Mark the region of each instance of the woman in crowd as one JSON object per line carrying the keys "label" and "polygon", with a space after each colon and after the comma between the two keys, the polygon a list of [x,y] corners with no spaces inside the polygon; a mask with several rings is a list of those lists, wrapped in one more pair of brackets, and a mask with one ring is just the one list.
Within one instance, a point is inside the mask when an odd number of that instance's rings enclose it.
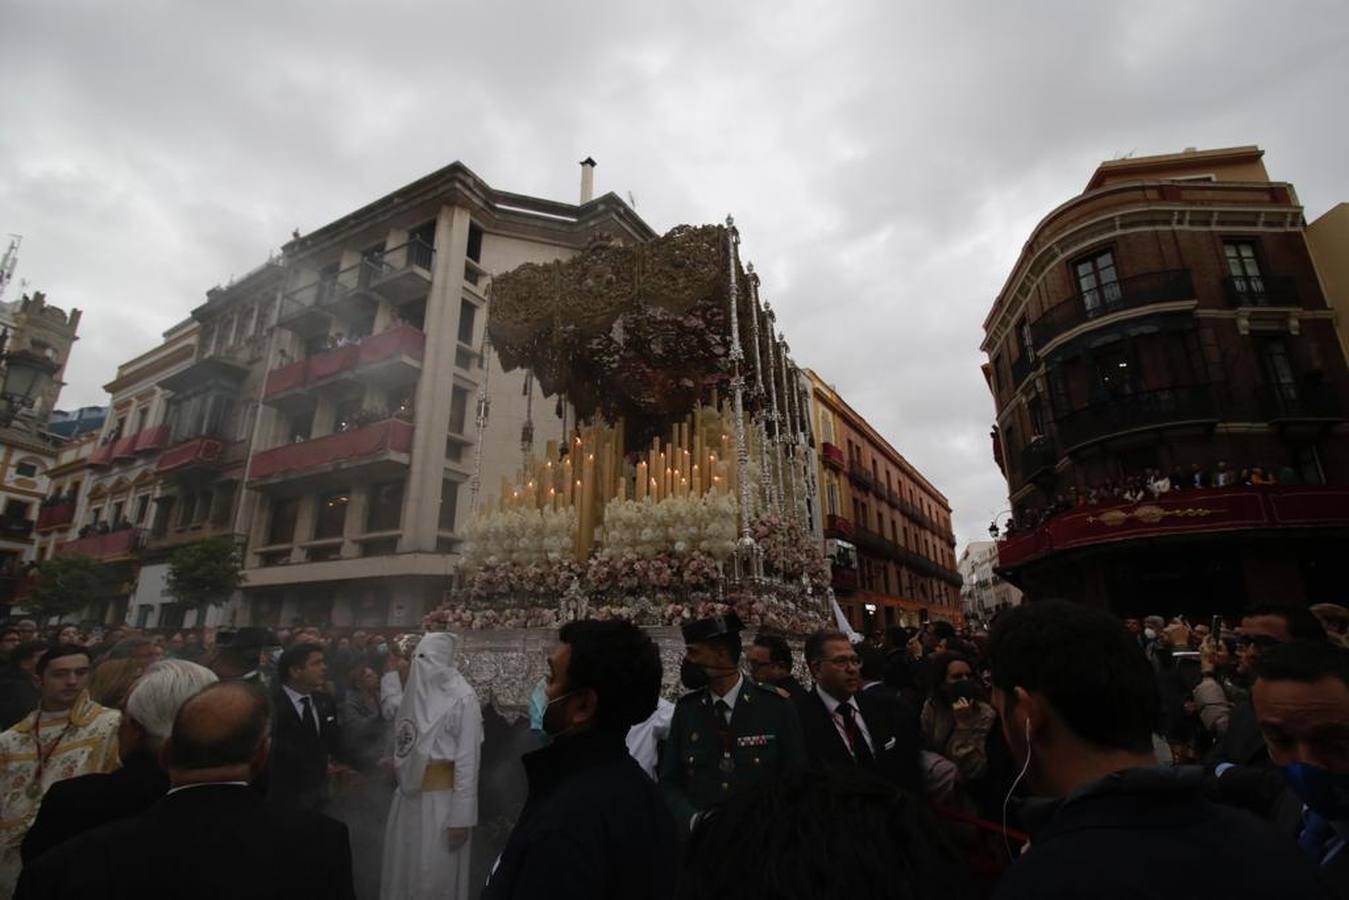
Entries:
{"label": "woman in crowd", "polygon": [[920,729],[924,748],[945,757],[955,763],[963,782],[968,785],[980,779],[988,770],[986,739],[996,720],[996,712],[986,700],[983,687],[977,680],[970,659],[954,653],[940,653],[932,659],[930,672],[932,688],[920,714]]}

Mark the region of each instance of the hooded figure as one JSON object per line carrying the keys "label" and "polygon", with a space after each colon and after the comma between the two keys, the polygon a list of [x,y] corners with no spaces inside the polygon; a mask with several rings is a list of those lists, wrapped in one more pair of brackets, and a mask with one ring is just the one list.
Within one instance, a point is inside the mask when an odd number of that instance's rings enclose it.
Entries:
{"label": "hooded figure", "polygon": [[477,823],[477,784],[482,736],[481,708],[475,692],[454,665],[460,638],[448,631],[426,634],[417,645],[394,725],[394,767],[398,785],[388,816],[381,884],[381,900],[452,900],[469,897],[470,831]]}

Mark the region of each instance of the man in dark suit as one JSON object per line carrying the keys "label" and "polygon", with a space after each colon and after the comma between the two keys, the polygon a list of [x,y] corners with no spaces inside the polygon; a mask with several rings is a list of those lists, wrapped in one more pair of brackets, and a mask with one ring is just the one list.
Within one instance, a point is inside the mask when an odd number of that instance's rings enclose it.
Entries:
{"label": "man in dark suit", "polygon": [[267,775],[267,798],[270,803],[294,808],[319,809],[328,799],[330,768],[340,745],[335,703],[322,689],[327,679],[324,647],[313,643],[298,643],[285,650],[278,663],[279,689],[274,696],[275,716],[273,724],[271,760]]}
{"label": "man in dark suit", "polygon": [[909,733],[899,724],[904,720],[895,702],[877,694],[861,693],[860,657],[845,635],[836,631],[821,631],[810,636],[805,645],[806,660],[815,682],[815,689],[796,700],[808,757],[813,764],[828,768],[860,769],[872,773],[906,789],[921,793],[917,731]]}
{"label": "man in dark suit", "polygon": [[794,699],[805,694],[806,690],[791,672],[793,667],[791,650],[784,637],[767,633],[759,633],[747,653],[747,657],[751,676],[760,684],[778,688],[787,699]]}
{"label": "man in dark suit", "polygon": [[24,869],[15,897],[27,900],[142,900],[149,898],[193,900],[287,900],[298,897],[350,900],[354,897],[349,840],[345,826],[315,812],[270,808],[247,784],[264,767],[268,751],[269,706],[265,694],[250,684],[228,682],[209,686],[181,707],[165,752],[172,789],[143,815],[102,826],[52,850]]}
{"label": "man in dark suit", "polygon": [[25,866],[52,848],[101,825],[140,814],[162,797],[169,788],[169,779],[160,762],[159,753],[169,734],[180,706],[200,690],[218,679],[205,667],[183,660],[163,660],[149,667],[127,697],[118,732],[118,745],[122,768],[110,773],[94,773],[54,783],[45,796],[33,825],[27,833],[20,849]]}

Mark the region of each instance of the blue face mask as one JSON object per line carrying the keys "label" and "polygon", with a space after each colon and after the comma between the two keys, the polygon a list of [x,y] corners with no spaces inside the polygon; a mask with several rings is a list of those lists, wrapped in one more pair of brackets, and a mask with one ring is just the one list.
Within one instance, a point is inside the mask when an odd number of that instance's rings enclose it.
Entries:
{"label": "blue face mask", "polygon": [[1329,821],[1349,821],[1349,775],[1332,773],[1323,768],[1305,763],[1295,763],[1281,767],[1284,775],[1294,792],[1310,809]]}
{"label": "blue face mask", "polygon": [[531,695],[529,707],[531,732],[547,741],[548,737],[544,729],[543,720],[548,704],[546,697],[545,680],[540,678]]}

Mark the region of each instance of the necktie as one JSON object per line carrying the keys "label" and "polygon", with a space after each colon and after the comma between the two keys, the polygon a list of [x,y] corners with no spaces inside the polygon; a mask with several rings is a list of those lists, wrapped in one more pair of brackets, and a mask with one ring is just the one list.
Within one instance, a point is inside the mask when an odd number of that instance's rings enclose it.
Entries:
{"label": "necktie", "polygon": [[855,711],[849,702],[838,705],[837,710],[844,722],[844,729],[850,749],[857,762],[862,766],[870,767],[874,761],[869,747],[855,719]]}
{"label": "necktie", "polygon": [[723,726],[728,726],[730,723],[732,710],[729,705],[723,699],[717,699],[714,704],[714,708]]}
{"label": "necktie", "polygon": [[1304,828],[1297,841],[1304,852],[1313,863],[1319,866],[1326,855],[1327,845],[1335,835],[1334,830],[1327,819],[1308,809],[1304,813]]}
{"label": "necktie", "polygon": [[312,733],[319,734],[319,729],[312,705],[310,696],[304,696],[301,698],[302,712],[302,720],[306,728]]}

